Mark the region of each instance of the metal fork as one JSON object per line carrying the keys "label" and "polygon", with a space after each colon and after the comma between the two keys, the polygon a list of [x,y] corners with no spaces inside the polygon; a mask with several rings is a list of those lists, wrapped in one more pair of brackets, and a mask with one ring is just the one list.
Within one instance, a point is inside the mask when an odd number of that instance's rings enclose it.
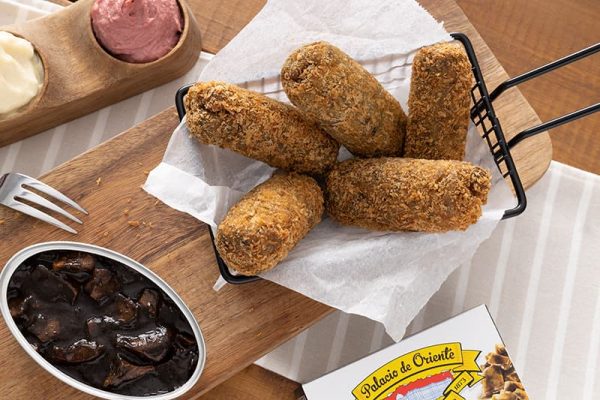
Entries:
{"label": "metal fork", "polygon": [[76,235],[77,231],[55,218],[19,200],[25,200],[30,203],[35,204],[57,213],[77,223],[82,224],[82,221],[77,218],[43,197],[25,188],[25,186],[34,189],[66,204],[86,215],[89,213],[72,200],[55,189],[37,180],[22,174],[16,173],[9,173],[0,177],[0,204],[46,222]]}

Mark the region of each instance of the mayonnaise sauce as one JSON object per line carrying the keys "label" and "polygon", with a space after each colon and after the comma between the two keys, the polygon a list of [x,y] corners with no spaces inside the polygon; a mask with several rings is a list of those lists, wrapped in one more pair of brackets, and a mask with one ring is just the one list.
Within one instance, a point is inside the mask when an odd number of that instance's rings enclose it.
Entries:
{"label": "mayonnaise sauce", "polygon": [[8,32],[4,32],[0,31],[0,115],[12,112],[29,103],[38,93],[42,87],[44,77],[43,66],[31,43]]}

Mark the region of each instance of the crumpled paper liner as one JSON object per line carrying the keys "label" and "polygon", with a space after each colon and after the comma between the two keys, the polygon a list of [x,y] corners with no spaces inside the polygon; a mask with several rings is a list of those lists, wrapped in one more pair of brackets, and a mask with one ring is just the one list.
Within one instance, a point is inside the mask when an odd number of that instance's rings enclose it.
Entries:
{"label": "crumpled paper liner", "polygon": [[[441,234],[372,232],[357,228],[344,227],[327,217],[303,239],[275,269],[261,276],[343,311],[363,315],[383,323],[392,338],[400,340],[406,327],[453,270],[470,260],[480,244],[489,237],[506,209],[514,205],[513,196],[497,170],[486,144],[471,125],[468,136],[466,159],[493,171],[493,186],[481,220],[464,232],[450,232]],[[405,110],[410,84],[411,62],[415,51],[422,46],[449,39],[442,27],[415,2],[392,0],[374,2],[363,0],[321,2],[317,0],[298,2],[291,0],[269,1],[261,12],[203,71],[199,80],[221,80],[233,82],[287,102],[279,81],[279,70],[288,54],[300,45],[317,40],[328,40],[357,59],[399,100]],[[191,215],[215,228],[231,206],[249,190],[269,177],[273,171],[271,167],[227,150],[199,143],[190,137],[183,122],[173,134],[162,163],[150,173],[144,189],[171,207]],[[341,151],[340,159],[348,157],[347,152]]]}

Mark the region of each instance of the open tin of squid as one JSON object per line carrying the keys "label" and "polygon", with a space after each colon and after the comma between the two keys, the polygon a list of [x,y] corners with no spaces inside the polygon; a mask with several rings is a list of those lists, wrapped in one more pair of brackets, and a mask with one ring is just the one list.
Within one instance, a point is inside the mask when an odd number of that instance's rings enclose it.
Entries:
{"label": "open tin of squid", "polygon": [[89,244],[70,242],[50,242],[33,245],[20,251],[9,260],[0,275],[0,309],[9,329],[20,345],[40,366],[60,380],[79,390],[104,399],[143,399],[164,400],[179,397],[193,387],[199,378],[205,363],[206,352],[204,340],[199,326],[192,313],[175,291],[153,272],[139,263],[116,252]]}

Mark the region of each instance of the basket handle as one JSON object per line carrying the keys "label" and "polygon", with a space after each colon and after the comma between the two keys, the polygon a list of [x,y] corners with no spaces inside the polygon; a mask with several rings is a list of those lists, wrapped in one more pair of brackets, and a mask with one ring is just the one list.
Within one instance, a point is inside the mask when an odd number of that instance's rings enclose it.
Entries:
{"label": "basket handle", "polygon": [[[590,56],[600,51],[600,42],[596,44],[530,71],[509,79],[500,84],[497,88],[492,91],[489,96],[492,102],[501,95],[505,91],[522,83],[545,74],[579,60]],[[600,102],[540,124],[536,126],[526,129],[516,135],[506,143],[510,149],[525,139],[540,133],[584,117],[592,114],[600,110]]]}

